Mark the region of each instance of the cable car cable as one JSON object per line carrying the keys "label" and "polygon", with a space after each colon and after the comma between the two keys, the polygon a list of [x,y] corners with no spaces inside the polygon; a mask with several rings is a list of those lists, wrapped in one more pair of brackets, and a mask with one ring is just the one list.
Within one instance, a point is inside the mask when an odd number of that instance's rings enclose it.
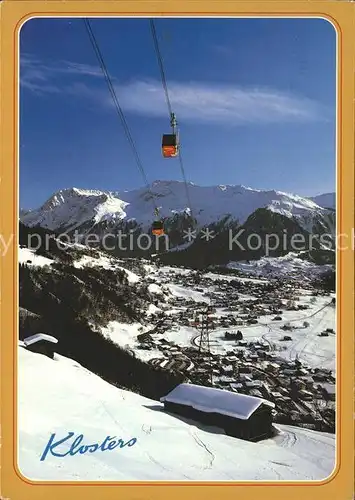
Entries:
{"label": "cable car cable", "polygon": [[[154,20],[150,18],[150,24],[154,45],[157,58],[160,70],[162,82],[165,93],[168,108],[171,120],[175,116],[173,112],[169,96],[168,88],[164,69],[164,65],[162,57],[159,46]],[[189,205],[190,213],[192,220],[193,220],[192,208],[185,171],[181,154],[181,150],[179,153],[179,159],[180,167],[185,187],[187,199]]]}
{"label": "cable car cable", "polygon": [[153,19],[150,19],[150,23],[153,40],[155,49],[161,74],[161,76],[162,82],[166,97],[169,112],[170,118],[172,117],[173,113],[167,86],[165,74],[163,61],[159,47],[154,21]]}
{"label": "cable car cable", "polygon": [[102,55],[96,38],[92,30],[89,20],[85,18],[84,19],[85,26],[91,43],[103,73],[115,106],[116,111],[120,118],[128,141],[130,144],[135,157],[138,168],[143,178],[149,193],[152,197],[152,202],[154,206],[154,211],[157,212],[159,211],[154,200],[154,196],[151,191],[150,186],[137,150],[122,109],[120,105],[108,71]]}

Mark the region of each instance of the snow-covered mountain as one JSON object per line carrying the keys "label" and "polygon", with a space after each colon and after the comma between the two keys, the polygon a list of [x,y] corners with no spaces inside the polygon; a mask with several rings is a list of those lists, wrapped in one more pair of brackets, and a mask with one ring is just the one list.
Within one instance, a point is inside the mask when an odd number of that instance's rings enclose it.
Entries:
{"label": "snow-covered mountain", "polygon": [[188,206],[185,183],[176,181],[155,181],[150,190],[143,188],[121,192],[108,192],[92,190],[84,190],[75,188],[60,190],[51,197],[39,208],[21,215],[21,221],[28,226],[38,225],[51,230],[71,230],[78,229],[87,230],[95,224],[106,223],[113,227],[117,227],[123,222],[135,221],[143,230],[147,229],[154,219],[154,204],[160,209],[161,217],[168,219],[179,217],[185,218],[191,215],[196,219],[199,228],[224,221],[243,224],[252,213],[261,208],[295,220],[306,230],[311,230],[313,223],[327,214],[327,210],[312,200],[292,194],[273,190],[269,191],[253,189],[239,185],[199,186],[189,183],[189,196],[193,207]]}
{"label": "snow-covered mountain", "polygon": [[332,209],[336,210],[336,194],[337,193],[334,192],[330,193],[325,193],[317,196],[309,198],[318,205],[324,208]]}
{"label": "snow-covered mountain", "polygon": [[104,221],[108,215],[112,219],[124,219],[126,216],[124,209],[127,204],[110,193],[94,190],[82,190],[74,188],[59,191],[52,196],[39,208],[26,213],[25,211],[20,212],[20,220],[25,224],[29,226],[39,226],[51,230],[68,229],[72,230],[88,222],[97,223]]}
{"label": "snow-covered mountain", "polygon": [[20,215],[20,219],[30,213],[32,211],[29,209],[20,209],[19,214]]}

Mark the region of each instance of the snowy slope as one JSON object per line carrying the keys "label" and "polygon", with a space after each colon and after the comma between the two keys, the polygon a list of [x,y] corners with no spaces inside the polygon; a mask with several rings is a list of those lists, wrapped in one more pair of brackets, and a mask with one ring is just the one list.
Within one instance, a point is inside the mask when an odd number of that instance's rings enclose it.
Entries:
{"label": "snowy slope", "polygon": [[333,265],[318,265],[312,262],[300,258],[299,255],[294,252],[290,252],[282,257],[263,257],[256,261],[242,262],[231,262],[226,266],[231,269],[235,269],[252,274],[253,275],[271,277],[282,277],[303,279],[308,281],[310,279],[318,276],[333,268]]}
{"label": "snowy slope", "polygon": [[[33,480],[112,480],[223,480],[323,480],[331,474],[335,464],[335,438],[331,435],[288,426],[278,426],[282,432],[272,439],[256,444],[226,436],[215,429],[205,430],[163,412],[161,404],[111,386],[73,361],[59,356],[54,360],[29,352],[19,346],[19,467],[22,474]],[[56,433],[56,440],[64,439],[70,431],[74,433],[71,443],[58,446],[55,451],[62,454],[67,451],[75,436],[83,434],[83,444],[101,443],[108,435],[126,441],[136,437],[137,441],[132,447],[116,448],[112,450],[78,453],[73,456],[57,457],[48,455],[44,461],[40,459],[52,433]]]}
{"label": "snowy slope", "polygon": [[81,190],[76,188],[62,190],[55,194],[41,207],[26,214],[21,217],[23,223],[30,226],[37,225],[53,230],[61,228],[74,229],[86,223],[95,223],[106,221],[114,225],[119,221],[123,220],[127,221],[133,219],[144,228],[151,224],[153,217],[153,209],[152,194],[160,211],[162,217],[172,217],[177,214],[189,213],[189,208],[192,208],[192,214],[197,220],[200,227],[217,222],[226,217],[242,224],[257,208],[265,208],[290,218],[295,217],[305,228],[309,228],[314,217],[325,215],[326,210],[319,206],[312,200],[288,193],[273,190],[269,191],[253,189],[239,185],[217,186],[202,187],[190,183],[189,188],[190,199],[193,200],[193,206],[188,208],[185,186],[183,182],[173,181],[157,181],[153,183],[150,192],[145,188],[128,191],[113,193],[98,191]]}
{"label": "snowy slope", "polygon": [[[83,252],[83,254],[79,260],[75,260],[73,265],[75,268],[96,267],[114,271],[118,270],[122,271],[126,274],[127,278],[130,283],[136,283],[140,281],[141,277],[129,270],[119,265],[121,261],[118,259],[110,258],[102,253],[98,253],[99,257],[95,258],[87,255]],[[49,266],[55,263],[56,261],[37,254],[34,249],[24,248],[19,248],[18,253],[18,257],[19,263],[25,264],[31,267],[33,266],[38,267]]]}
{"label": "snowy slope", "polygon": [[33,249],[25,248],[19,248],[18,253],[18,259],[19,263],[38,267],[49,266],[54,263],[54,260],[48,258],[40,255],[37,255],[35,251]]}

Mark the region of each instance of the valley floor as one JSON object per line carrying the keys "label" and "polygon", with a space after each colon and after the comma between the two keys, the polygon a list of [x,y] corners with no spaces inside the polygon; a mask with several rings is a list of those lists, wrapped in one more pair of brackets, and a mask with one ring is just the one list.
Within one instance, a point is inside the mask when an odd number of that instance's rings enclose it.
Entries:
{"label": "valley floor", "polygon": [[[335,308],[330,306],[333,295],[313,297],[312,290],[302,287],[292,292],[297,299],[297,303],[305,306],[305,310],[287,310],[284,306],[281,321],[274,321],[274,314],[259,315],[257,324],[237,326],[229,325],[222,326],[218,324],[210,333],[210,345],[212,353],[222,355],[235,348],[235,341],[229,341],[224,338],[224,333],[232,327],[233,330],[242,329],[244,341],[255,342],[261,340],[269,344],[270,350],[286,361],[298,360],[311,368],[320,368],[330,370],[335,374],[336,370],[336,341],[334,333],[320,339],[320,334],[327,329],[336,330],[336,319]],[[236,278],[209,272],[203,276],[212,281],[212,285],[203,287],[202,291],[197,291],[195,286],[187,286],[184,282],[184,276],[189,276],[185,269],[163,267],[150,274],[150,279],[156,281],[149,286],[162,307],[161,297],[170,297],[170,304],[176,302],[174,308],[164,305],[162,309],[152,306],[151,313],[163,311],[174,322],[164,333],[164,339],[183,348],[192,345],[198,348],[199,334],[195,327],[186,324],[182,325],[178,318],[179,313],[186,314],[204,304],[208,305],[218,299],[225,300],[227,304],[233,305],[233,298],[225,292],[219,290],[217,283],[230,281]],[[104,335],[123,347],[135,350],[136,355],[142,359],[164,358],[162,351],[152,346],[148,351],[137,349],[140,343],[137,339],[137,329],[144,326],[140,324],[127,325],[117,322],[111,322],[107,327],[102,329]],[[228,315],[238,317],[237,312],[231,309],[216,306],[215,318],[224,318],[228,321]],[[238,278],[238,282],[251,283],[260,287],[269,282],[264,278]],[[250,305],[256,298],[242,292],[239,296],[239,310],[241,301]],[[286,342],[282,339],[287,333],[285,325],[290,327],[290,340]],[[153,326],[146,326],[143,331],[149,331]],[[190,301],[189,307],[186,306],[186,301]]]}

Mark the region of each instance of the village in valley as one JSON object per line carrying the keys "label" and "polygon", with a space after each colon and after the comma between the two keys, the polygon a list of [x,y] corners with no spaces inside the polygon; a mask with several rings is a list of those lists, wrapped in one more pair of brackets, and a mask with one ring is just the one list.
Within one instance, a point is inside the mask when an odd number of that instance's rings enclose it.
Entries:
{"label": "village in valley", "polygon": [[[251,396],[256,400],[270,402],[273,422],[335,434],[336,389],[335,359],[336,345],[336,294],[320,284],[311,273],[319,268],[311,267],[305,272],[304,263],[293,256],[288,256],[289,271],[287,276],[266,269],[257,274],[229,268],[212,268],[200,270],[164,265],[152,260],[138,259],[116,259],[97,251],[89,256],[84,254],[74,262],[74,267],[115,273],[124,271],[128,279],[128,286],[145,292],[149,302],[141,305],[140,320],[129,323],[115,320],[94,328],[97,333],[118,346],[135,358],[193,385],[218,389],[241,395]],[[30,266],[52,266],[53,262],[22,247],[20,259]],[[42,339],[29,337],[25,342],[27,349],[37,351]],[[273,265],[282,263],[277,258]]]}
{"label": "village in valley", "polygon": [[[148,464],[154,469],[149,478],[157,478],[160,443],[165,445],[166,428],[173,442],[179,441],[179,478],[196,478],[186,463],[191,450],[200,454],[192,459],[207,478],[209,473],[204,464],[205,453],[213,466],[213,478],[225,478],[228,461],[218,465],[223,456],[237,454],[229,469],[228,478],[253,479],[261,474],[269,479],[324,478],[334,467],[336,364],[336,300],[334,291],[319,278],[318,271],[327,272],[292,256],[267,261],[268,269],[255,273],[221,267],[196,270],[179,266],[168,266],[149,259],[120,259],[76,245],[67,245],[75,258],[70,266],[23,246],[18,254],[24,279],[30,272],[31,284],[55,274],[62,279],[64,269],[73,277],[79,276],[81,289],[92,290],[90,279],[94,276],[100,283],[97,294],[91,297],[97,302],[102,293],[101,307],[105,306],[106,297],[132,293],[145,299],[135,302],[134,315],[130,321],[118,316],[100,323],[90,320],[89,329],[78,326],[69,331],[51,326],[44,328],[43,318],[22,308],[20,314],[22,327],[19,354],[26,370],[55,370],[63,385],[68,381],[74,399],[93,405],[100,417],[95,425],[101,430],[103,410],[112,426],[112,415],[118,415],[143,443],[152,438],[158,450]],[[24,396],[24,404],[31,409],[36,399],[28,387]],[[288,268],[288,277],[270,270],[270,264]],[[240,448],[249,457],[240,468]],[[48,406],[48,422],[58,417]],[[27,384],[27,372],[22,371],[21,385]],[[62,411],[63,418],[72,418],[66,407]],[[317,462],[320,452],[326,455],[322,463]],[[72,376],[84,379],[73,384]],[[96,393],[92,391],[91,384],[98,384]],[[166,478],[176,477],[169,469]],[[111,279],[117,288],[110,289]],[[56,387],[52,397],[58,399]],[[276,457],[283,460],[276,466]]]}
{"label": "village in valley", "polygon": [[[304,283],[291,279],[244,278],[208,272],[204,274],[171,267],[154,270],[147,279],[151,293],[156,297],[155,306],[151,307],[149,323],[154,323],[154,328],[140,327],[141,333],[132,337],[126,347],[136,356],[164,369],[182,373],[194,384],[213,387],[265,399],[275,404],[273,421],[328,432],[335,432],[335,295],[313,287],[306,277]],[[110,337],[109,329],[103,333]]]}

